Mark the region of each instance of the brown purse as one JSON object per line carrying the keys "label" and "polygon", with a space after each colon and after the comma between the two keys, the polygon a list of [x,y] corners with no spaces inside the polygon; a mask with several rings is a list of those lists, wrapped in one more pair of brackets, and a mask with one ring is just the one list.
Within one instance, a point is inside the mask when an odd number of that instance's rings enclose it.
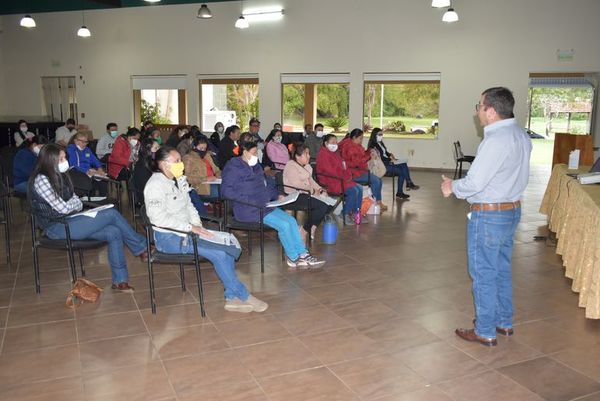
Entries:
{"label": "brown purse", "polygon": [[92,282],[88,280],[83,278],[78,278],[72,288],[72,289],[69,293],[66,300],[66,306],[70,308],[74,309],[78,307],[82,304],[86,302],[95,303],[98,299],[100,295],[103,290],[99,286]]}

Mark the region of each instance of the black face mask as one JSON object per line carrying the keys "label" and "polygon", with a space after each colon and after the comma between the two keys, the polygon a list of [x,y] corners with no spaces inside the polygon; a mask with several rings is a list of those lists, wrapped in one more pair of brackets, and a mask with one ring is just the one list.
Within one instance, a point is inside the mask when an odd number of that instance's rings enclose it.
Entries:
{"label": "black face mask", "polygon": [[207,150],[197,150],[196,148],[196,152],[201,156],[199,157],[204,158],[207,153]]}

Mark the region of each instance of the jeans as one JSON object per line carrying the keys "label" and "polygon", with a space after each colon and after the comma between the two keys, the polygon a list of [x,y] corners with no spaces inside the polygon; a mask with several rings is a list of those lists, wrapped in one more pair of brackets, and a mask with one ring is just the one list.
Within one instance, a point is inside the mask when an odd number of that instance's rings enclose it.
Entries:
{"label": "jeans", "polygon": [[309,200],[310,198],[310,219],[306,218],[305,224],[303,226],[304,230],[308,232],[311,230],[312,226],[317,226],[322,222],[330,208],[330,206],[323,202],[315,198],[311,198],[311,196],[305,193],[301,193],[298,198],[294,205],[307,209]]}
{"label": "jeans", "polygon": [[361,185],[354,185],[356,186],[346,189],[345,194],[345,199],[343,207],[343,213],[347,215],[355,212],[361,207],[363,195],[363,190]]}
{"label": "jeans", "polygon": [[[407,169],[402,168],[402,165],[407,166],[404,162],[403,164],[399,165],[390,164],[386,165],[386,174],[396,176],[397,178],[397,194],[403,194],[403,186],[406,179],[406,173]],[[409,182],[407,179],[407,183]]]}
{"label": "jeans", "polygon": [[[67,219],[72,240],[98,240],[108,242],[108,258],[111,269],[113,284],[128,282],[128,273],[123,246],[124,243],[132,253],[137,256],[146,250],[146,239],[135,231],[117,210],[112,208],[99,211],[95,218],[80,216]],[[63,223],[54,223],[46,228],[45,233],[51,239],[66,239],[66,232]]]}
{"label": "jeans", "polygon": [[200,216],[205,216],[209,213],[208,212],[200,196],[196,190],[192,189],[189,193],[190,198],[192,203]]}
{"label": "jeans", "polygon": [[28,182],[26,181],[15,185],[14,186],[14,191],[21,193],[27,193],[28,187]]}
{"label": "jeans", "polygon": [[369,185],[376,200],[381,202],[382,198],[381,194],[382,186],[382,179],[369,172],[353,179],[355,182],[361,184],[366,184],[370,181]]}
{"label": "jeans", "polygon": [[291,260],[297,260],[299,256],[308,252],[301,238],[296,220],[291,216],[279,208],[275,208],[272,212],[266,215],[263,220],[265,224],[275,229],[278,233],[279,238],[284,249],[286,256]]}
{"label": "jeans", "polygon": [[[226,300],[237,298],[243,301],[247,301],[249,294],[245,286],[238,278],[235,271],[235,261],[232,256],[221,250],[203,248],[198,245],[198,255],[207,259],[212,263],[219,278],[224,286],[224,295]],[[194,254],[193,241],[188,237],[185,238],[175,234],[155,231],[154,233],[155,243],[157,250],[164,253],[177,253]]]}
{"label": "jeans", "polygon": [[471,211],[467,226],[467,245],[469,273],[472,279],[472,291],[474,300],[476,321],[475,330],[477,335],[487,338],[496,338],[496,327],[507,328],[512,328],[512,319],[513,315],[511,262],[513,243],[513,236],[521,215],[521,208],[511,209],[512,210],[494,211]]}

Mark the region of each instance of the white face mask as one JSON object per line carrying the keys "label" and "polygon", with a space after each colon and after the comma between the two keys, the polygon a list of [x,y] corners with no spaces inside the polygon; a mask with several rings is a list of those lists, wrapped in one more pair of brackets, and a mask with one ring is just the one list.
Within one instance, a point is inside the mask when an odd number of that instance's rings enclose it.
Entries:
{"label": "white face mask", "polygon": [[220,134],[223,134],[224,130],[224,128],[220,126],[217,128],[217,132]]}
{"label": "white face mask", "polygon": [[376,141],[378,142],[382,142],[383,136],[381,135],[377,135],[376,137]]}
{"label": "white face mask", "polygon": [[327,148],[332,152],[336,152],[338,148],[338,144],[336,143],[332,144],[327,144]]}
{"label": "white face mask", "polygon": [[76,145],[79,150],[82,151],[86,148],[79,145]]}
{"label": "white face mask", "polygon": [[255,166],[258,162],[258,157],[254,155],[251,155],[248,161],[249,166],[251,167]]}
{"label": "white face mask", "polygon": [[39,155],[41,148],[42,147],[35,147],[34,146],[33,151],[36,156]]}
{"label": "white face mask", "polygon": [[323,137],[324,133],[325,132],[318,130],[320,131],[316,131],[316,136],[319,138]]}
{"label": "white face mask", "polygon": [[131,145],[131,146],[135,147],[137,145],[138,141],[137,139],[133,138],[129,140],[129,141]]}
{"label": "white face mask", "polygon": [[64,161],[58,163],[58,169],[60,173],[65,173],[69,168],[69,164],[67,160]]}
{"label": "white face mask", "polygon": [[20,131],[23,133],[26,133],[28,131],[28,127],[26,126],[24,127],[20,127]]}
{"label": "white face mask", "polygon": [[273,140],[277,143],[281,143],[282,139],[282,137],[274,137]]}

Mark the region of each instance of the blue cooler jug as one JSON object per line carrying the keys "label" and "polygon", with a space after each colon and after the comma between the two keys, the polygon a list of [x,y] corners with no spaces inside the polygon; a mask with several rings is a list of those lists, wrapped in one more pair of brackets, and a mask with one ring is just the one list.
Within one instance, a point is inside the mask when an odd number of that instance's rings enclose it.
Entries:
{"label": "blue cooler jug", "polygon": [[331,215],[327,215],[324,224],[323,229],[322,242],[326,244],[335,244],[337,240],[338,234],[338,226],[336,221]]}

